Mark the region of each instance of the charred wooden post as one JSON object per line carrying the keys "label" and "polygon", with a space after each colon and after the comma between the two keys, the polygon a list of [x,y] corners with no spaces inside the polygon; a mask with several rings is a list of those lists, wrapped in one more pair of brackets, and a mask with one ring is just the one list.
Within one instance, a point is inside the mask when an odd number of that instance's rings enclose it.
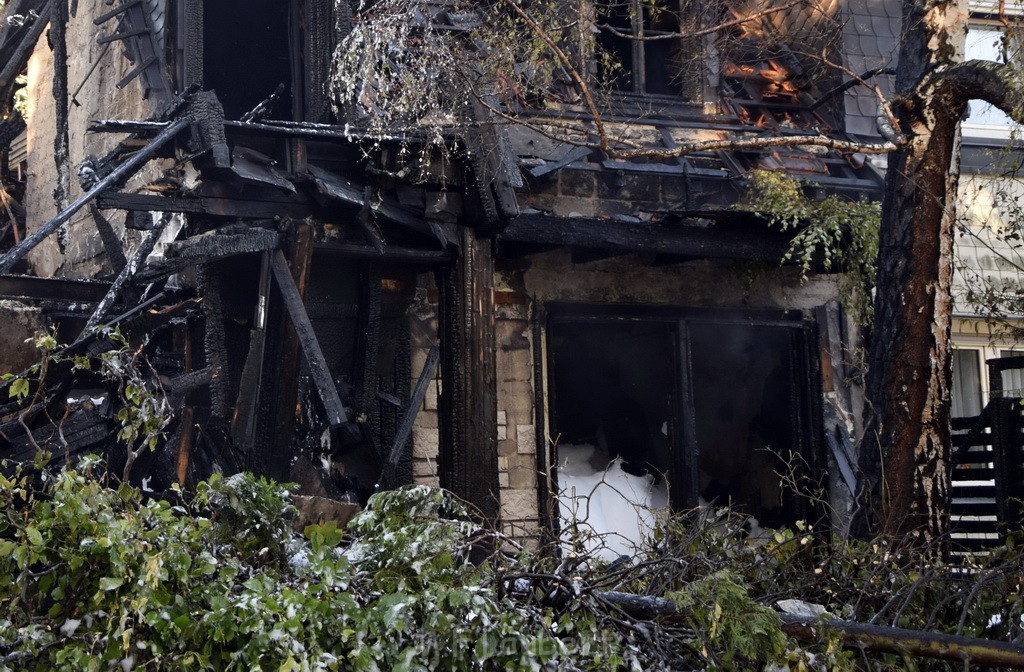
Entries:
{"label": "charred wooden post", "polygon": [[[54,187],[53,193],[56,209],[59,213],[67,207],[71,186],[68,117],[69,96],[68,75],[68,58],[66,36],[68,20],[68,0],[56,0],[52,6],[49,36],[54,62],[52,91],[55,107],[55,116],[56,132],[54,140],[54,159],[57,177],[57,183]],[[66,227],[62,227],[60,243],[62,250],[66,241]]]}
{"label": "charred wooden post", "polygon": [[103,215],[95,204],[90,204],[90,212],[92,216],[110,266],[115,273],[119,273],[127,263],[127,259],[124,254],[121,241],[109,220]]}
{"label": "charred wooden post", "polygon": [[[380,264],[371,263],[360,273],[359,306],[357,329],[358,339],[355,382],[357,387],[357,397],[355,413],[366,415],[366,424],[372,429],[379,428],[379,414],[375,412],[379,385],[378,368],[380,350],[382,305],[381,292],[382,273]],[[371,435],[376,437],[380,434],[372,430]]]}
{"label": "charred wooden post", "polygon": [[[256,428],[253,445],[248,450],[246,468],[250,471],[286,481],[290,471],[298,393],[298,376],[300,345],[295,329],[287,320],[285,300],[278,300],[280,293],[271,292],[271,299],[268,315],[262,381],[272,381],[272,384],[264,384],[258,392]],[[304,296],[313,249],[312,227],[303,222],[296,225],[290,253],[290,275],[300,302]],[[282,287],[279,274],[274,272],[278,279],[277,286]]]}
{"label": "charred wooden post", "polygon": [[493,287],[494,266],[490,240],[478,238],[469,228],[463,228],[460,258],[438,273],[438,285],[440,290],[439,331],[441,350],[442,391],[439,399],[440,425],[439,467],[440,484],[477,507],[482,514],[493,520],[499,516],[497,449],[497,416],[495,338],[495,309]]}
{"label": "charred wooden post", "polygon": [[250,344],[240,379],[239,391],[232,420],[232,434],[235,444],[247,448],[254,445],[257,420],[260,387],[265,366],[265,354],[271,285],[270,252],[264,252],[261,256],[261,265],[258,295],[253,324],[250,334]]}

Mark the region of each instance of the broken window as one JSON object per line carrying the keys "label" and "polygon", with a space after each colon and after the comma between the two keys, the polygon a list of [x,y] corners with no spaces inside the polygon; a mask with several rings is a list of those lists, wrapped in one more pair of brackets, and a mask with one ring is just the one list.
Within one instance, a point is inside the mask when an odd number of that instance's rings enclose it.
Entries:
{"label": "broken window", "polygon": [[[811,515],[791,486],[812,474],[818,459],[812,410],[818,386],[810,350],[812,327],[801,320],[726,317],[708,313],[619,315],[568,308],[552,312],[548,342],[551,437],[557,437],[555,458],[557,487],[574,486],[578,495],[590,495],[587,502],[560,500],[560,507],[570,506],[590,517],[595,531],[623,534],[622,508],[662,505],[668,497],[675,508],[688,508],[703,502],[729,506],[754,517],[764,526],[780,526]],[[617,484],[611,490],[625,496],[625,503],[595,487],[603,480]],[[651,524],[649,513],[633,513],[633,528]],[[616,512],[600,510],[608,496],[615,501]]]}
{"label": "broken window", "polygon": [[679,0],[656,4],[643,0],[614,0],[600,6],[598,21],[600,32],[598,38],[599,54],[599,74],[603,84],[614,90],[631,93],[676,96],[684,95],[682,79],[683,57],[679,35]]}

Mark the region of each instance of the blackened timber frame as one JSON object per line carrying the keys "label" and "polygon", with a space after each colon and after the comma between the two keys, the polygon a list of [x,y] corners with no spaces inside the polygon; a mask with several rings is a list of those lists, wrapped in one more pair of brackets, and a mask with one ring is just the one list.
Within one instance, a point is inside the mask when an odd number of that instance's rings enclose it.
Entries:
{"label": "blackened timber frame", "polygon": [[[693,365],[695,354],[691,333],[695,327],[710,328],[746,327],[783,329],[778,335],[787,334],[793,364],[785,372],[786,383],[793,394],[790,419],[794,443],[791,450],[793,476],[805,485],[822,476],[825,468],[817,326],[812,318],[800,311],[774,311],[728,310],[655,306],[627,306],[556,301],[544,304],[541,309],[546,315],[547,398],[546,409],[539,399],[535,414],[549,423],[551,437],[561,432],[557,413],[559,389],[551,377],[556,365],[554,349],[551,344],[552,334],[561,325],[587,325],[643,323],[659,323],[671,325],[675,338],[674,363],[676,386],[673,391],[675,412],[672,462],[668,473],[672,507],[686,510],[697,505],[700,491],[699,458],[701,449],[697,431],[697,406],[694,389],[701,383],[695,376]],[[818,518],[825,514],[804,497],[794,497],[785,506],[793,520]],[[558,473],[539,474],[540,479],[550,478],[553,488],[558,489]],[[549,465],[557,464],[557,454],[546,459]],[[558,515],[550,514],[549,523],[557,524]]]}
{"label": "blackened timber frame", "polygon": [[497,451],[497,407],[495,337],[494,262],[490,240],[478,238],[469,227],[461,229],[460,257],[437,273],[440,299],[438,327],[441,349],[441,393],[439,399],[440,425],[439,468],[441,485],[472,504],[488,519],[497,520],[499,513],[499,493]]}

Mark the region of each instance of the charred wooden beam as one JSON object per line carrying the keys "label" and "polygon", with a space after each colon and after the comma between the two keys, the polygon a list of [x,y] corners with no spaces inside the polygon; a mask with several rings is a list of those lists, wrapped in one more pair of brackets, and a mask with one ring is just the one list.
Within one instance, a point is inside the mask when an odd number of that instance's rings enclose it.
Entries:
{"label": "charred wooden beam", "polygon": [[283,93],[285,89],[284,83],[279,83],[275,90],[265,99],[256,105],[253,109],[241,116],[241,122],[258,122],[273,110],[273,106]]}
{"label": "charred wooden beam", "polygon": [[[288,309],[304,306],[303,297],[309,274],[312,256],[312,227],[306,223],[297,223],[288,242],[291,269],[285,263],[282,275],[274,269],[274,258],[278,253],[269,253],[268,268],[271,287],[277,285],[278,291],[270,290],[262,368],[260,372],[260,386],[256,399],[255,427],[251,444],[247,445],[246,463],[248,470],[280,480],[288,479],[290,473],[298,399],[300,351],[301,347],[295,324],[289,320]],[[291,292],[293,306],[288,306],[288,299],[278,300],[282,296],[281,287],[287,285],[296,291]],[[282,276],[289,275],[291,283]]]}
{"label": "charred wooden beam", "polygon": [[162,226],[146,233],[139,245],[117,277],[104,297],[99,303],[83,328],[83,334],[89,333],[97,326],[110,310],[118,299],[121,293],[132,281],[153,249],[166,223],[166,216],[161,219]]}
{"label": "charred wooden beam", "polygon": [[172,402],[172,406],[179,406],[190,393],[210,384],[216,375],[213,367],[208,366],[196,371],[190,370],[164,383],[164,390]]}
{"label": "charred wooden beam", "polygon": [[127,263],[121,241],[109,220],[100,212],[95,203],[90,203],[90,211],[109,263],[114,272],[119,273]]}
{"label": "charred wooden beam", "polygon": [[192,123],[192,118],[186,115],[161,131],[150,143],[112,171],[55,217],[38,228],[0,258],[0,273],[4,273],[31,250],[65,223],[77,212],[105,190],[132,176],[136,172],[164,145],[176,137],[179,132]]}
{"label": "charred wooden beam", "polygon": [[301,295],[282,252],[278,250],[274,254],[271,261],[271,266],[277,286],[284,300],[284,304],[294,327],[307,362],[311,376],[316,386],[331,425],[336,426],[349,421],[348,415],[332,379],[328,365],[318,342]]}
{"label": "charred wooden beam", "polygon": [[99,207],[106,209],[119,209],[129,211],[143,211],[176,212],[248,219],[272,219],[276,217],[286,217],[300,219],[311,216],[316,211],[312,204],[296,200],[285,200],[265,201],[214,197],[176,196],[165,196],[112,192],[101,195],[97,200]]}
{"label": "charred wooden beam", "polygon": [[52,300],[72,302],[99,302],[111,287],[109,282],[60,278],[48,278],[19,275],[0,275],[0,297],[15,297],[33,300]]}
{"label": "charred wooden beam", "polygon": [[428,355],[413,392],[406,404],[384,467],[383,476],[383,487],[386,489],[398,487],[397,471],[402,452],[412,431],[415,420],[422,403],[430,382],[435,376],[440,357],[440,349],[436,346],[431,346]]}
{"label": "charred wooden beam", "polygon": [[742,259],[758,261],[779,262],[788,248],[789,241],[787,235],[770,232],[745,232],[708,227],[634,223],[584,218],[561,218],[544,215],[524,215],[515,219],[496,238],[502,242],[533,243],[553,246],[624,252],[648,252],[704,258]]}
{"label": "charred wooden beam", "polygon": [[242,254],[251,254],[276,249],[280,243],[280,236],[276,231],[257,227],[247,228],[238,232],[232,227],[228,227],[230,232],[218,230],[197,235],[181,241],[168,243],[165,249],[165,257],[172,259],[176,259],[208,262]]}
{"label": "charred wooden beam", "polygon": [[495,340],[494,266],[489,240],[479,239],[470,229],[462,229],[461,257],[436,275],[440,291],[439,330],[441,351],[440,438],[439,458],[440,484],[477,507],[483,515],[493,520],[498,517],[497,414]]}
{"label": "charred wooden beam", "polygon": [[452,261],[455,256],[450,250],[426,250],[388,246],[382,254],[372,247],[347,243],[336,243],[328,241],[316,243],[316,253],[334,256],[341,258],[359,260],[367,260],[429,265],[441,264]]}
{"label": "charred wooden beam", "polygon": [[534,167],[529,170],[530,175],[535,178],[540,178],[555,172],[581,159],[589,156],[592,152],[591,148],[583,147],[574,147],[567,152],[562,158],[555,161],[545,163]]}
{"label": "charred wooden beam", "polygon": [[326,197],[363,208],[368,207],[373,215],[426,235],[434,236],[442,249],[460,243],[454,227],[425,219],[395,204],[385,202],[369,203],[365,187],[355,184],[343,177],[314,166],[308,166],[308,171],[312,176],[319,191]]}

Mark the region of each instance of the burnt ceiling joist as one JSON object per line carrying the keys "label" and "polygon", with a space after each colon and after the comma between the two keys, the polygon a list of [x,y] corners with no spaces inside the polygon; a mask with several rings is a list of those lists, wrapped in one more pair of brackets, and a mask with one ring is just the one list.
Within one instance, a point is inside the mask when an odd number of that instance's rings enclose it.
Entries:
{"label": "burnt ceiling joist", "polygon": [[788,248],[789,238],[782,233],[769,231],[740,231],[707,226],[635,223],[591,218],[562,218],[536,214],[524,214],[511,222],[496,238],[500,242],[588,249],[624,253],[653,253],[676,256],[778,262],[782,259]]}

